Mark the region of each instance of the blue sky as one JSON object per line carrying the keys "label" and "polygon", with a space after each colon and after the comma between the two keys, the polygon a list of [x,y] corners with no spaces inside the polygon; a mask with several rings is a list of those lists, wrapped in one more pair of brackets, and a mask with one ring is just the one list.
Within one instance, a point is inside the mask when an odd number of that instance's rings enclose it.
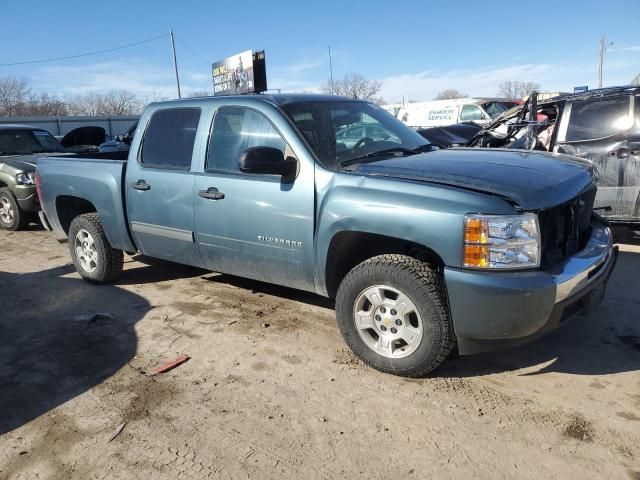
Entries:
{"label": "blue sky", "polygon": [[[354,71],[383,82],[382,96],[391,103],[407,97],[426,101],[445,88],[454,88],[474,96],[495,95],[502,80],[537,81],[546,90],[572,91],[574,85],[596,86],[599,36],[604,33],[613,44],[606,53],[604,85],[627,84],[640,70],[640,0],[628,0],[551,2],[477,1],[438,2],[394,0],[298,2],[210,1],[44,1],[2,0],[0,39],[0,63],[64,56],[115,47],[174,31],[183,91],[210,89],[210,63],[246,49],[266,50],[269,87],[290,91],[315,91],[329,76],[327,45],[332,47],[334,78]],[[164,39],[106,54],[65,61],[0,68],[0,76],[13,75],[28,77],[34,91],[48,91],[64,96],[124,88],[148,97],[176,97],[169,40]]]}

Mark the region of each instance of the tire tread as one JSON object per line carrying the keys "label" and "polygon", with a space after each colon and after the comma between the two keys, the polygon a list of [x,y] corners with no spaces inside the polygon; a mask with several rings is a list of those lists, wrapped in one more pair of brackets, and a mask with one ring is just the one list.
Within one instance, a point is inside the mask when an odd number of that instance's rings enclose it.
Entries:
{"label": "tire tread", "polygon": [[[343,302],[347,292],[354,288],[357,281],[363,276],[371,276],[375,274],[387,275],[401,283],[405,280],[420,282],[423,288],[431,294],[429,300],[433,305],[438,316],[445,320],[438,322],[439,327],[437,344],[439,351],[430,359],[406,368],[390,365],[381,366],[364,357],[357,355],[364,363],[376,369],[397,375],[408,377],[423,377],[443,362],[455,347],[456,341],[450,318],[444,279],[441,274],[431,265],[411,257],[399,254],[384,254],[369,259],[354,267],[345,277],[340,285],[336,299],[336,304]],[[339,320],[338,325],[348,344],[350,335]]]}
{"label": "tire tread", "polygon": [[[69,243],[72,257],[77,270],[85,279],[94,283],[109,283],[116,279],[123,270],[124,254],[122,250],[114,249],[109,244],[103,229],[101,221],[97,213],[88,213],[77,216],[72,222],[69,232]],[[95,278],[84,275],[81,269],[76,263],[73,248],[74,241],[71,233],[74,229],[76,224],[87,222],[93,230],[94,229],[99,238],[93,241],[99,240],[104,243],[105,247],[103,251],[98,253],[104,258],[99,259],[105,263],[106,268],[102,276]]]}

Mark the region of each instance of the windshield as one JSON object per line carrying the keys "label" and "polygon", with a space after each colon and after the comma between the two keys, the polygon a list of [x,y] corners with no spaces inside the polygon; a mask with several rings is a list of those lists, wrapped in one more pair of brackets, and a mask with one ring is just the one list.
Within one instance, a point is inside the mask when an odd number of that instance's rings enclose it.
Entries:
{"label": "windshield", "polygon": [[0,130],[0,155],[25,155],[37,153],[54,152],[66,152],[64,148],[50,133],[44,130],[35,130],[17,129],[15,130]]}
{"label": "windshield", "polygon": [[335,169],[349,161],[387,150],[415,150],[430,144],[424,138],[378,106],[362,101],[335,100],[337,101],[328,101],[295,102],[283,105],[282,108],[303,134],[321,163],[327,168]]}
{"label": "windshield", "polygon": [[502,102],[493,101],[482,104],[483,109],[492,117],[490,118],[496,118],[511,107],[506,105],[510,102]]}

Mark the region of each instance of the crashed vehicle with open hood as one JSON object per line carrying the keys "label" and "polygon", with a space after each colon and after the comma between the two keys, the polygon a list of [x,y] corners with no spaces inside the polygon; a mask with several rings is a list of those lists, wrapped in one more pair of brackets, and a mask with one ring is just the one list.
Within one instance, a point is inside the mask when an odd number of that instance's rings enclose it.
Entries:
{"label": "crashed vehicle with open hood", "polygon": [[[536,150],[568,154],[592,162],[598,186],[594,209],[613,223],[640,226],[640,86],[601,89],[538,101],[534,93],[527,103],[506,112],[489,125],[475,133],[471,131],[460,133],[458,126],[441,127],[437,132],[427,128],[419,133],[428,139],[433,138],[440,147],[460,146]],[[464,133],[469,135],[465,142]],[[448,144],[447,137],[452,140]]]}
{"label": "crashed vehicle with open hood", "polygon": [[104,128],[97,126],[85,126],[83,127],[79,127],[70,131],[60,139],[60,143],[70,152],[77,153],[85,153],[98,151],[98,147],[106,141],[106,132]]}

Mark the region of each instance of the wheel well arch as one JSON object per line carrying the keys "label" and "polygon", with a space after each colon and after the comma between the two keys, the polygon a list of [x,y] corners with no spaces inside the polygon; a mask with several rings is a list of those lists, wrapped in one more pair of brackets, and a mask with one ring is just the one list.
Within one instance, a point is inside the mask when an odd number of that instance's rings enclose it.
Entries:
{"label": "wheel well arch", "polygon": [[58,196],[56,199],[56,211],[60,225],[66,234],[68,234],[72,220],[81,214],[97,212],[95,206],[87,200],[79,197],[71,196]]}
{"label": "wheel well arch", "polygon": [[405,239],[378,234],[356,231],[343,231],[335,234],[330,243],[328,250],[325,268],[325,285],[329,297],[334,298],[341,282],[345,275],[355,266],[372,257],[385,254],[400,254],[409,256],[428,263],[441,271],[444,267],[444,263],[442,259],[435,251],[428,247]]}

